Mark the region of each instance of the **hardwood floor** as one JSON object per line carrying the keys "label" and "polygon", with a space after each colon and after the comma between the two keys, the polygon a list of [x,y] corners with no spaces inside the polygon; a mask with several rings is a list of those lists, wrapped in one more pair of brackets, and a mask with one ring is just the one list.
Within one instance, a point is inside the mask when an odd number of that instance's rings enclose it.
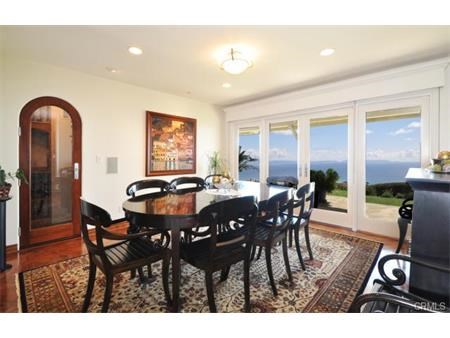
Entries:
{"label": "hardwood floor", "polygon": [[[19,272],[24,271],[54,263],[81,255],[87,253],[81,238],[75,238],[39,247],[27,249],[17,253],[9,253],[7,256],[8,263],[12,264],[13,268],[4,272],[0,273],[0,312],[18,312],[18,298],[16,292],[16,279],[15,275]],[[397,241],[389,238],[363,233],[356,233],[346,229],[315,223],[310,225],[315,228],[359,237],[384,243],[380,257],[394,252],[397,245]],[[126,223],[119,224],[112,226],[112,229],[119,232],[125,232],[127,225]],[[379,277],[375,268],[367,285],[366,290],[370,289],[373,279]]]}

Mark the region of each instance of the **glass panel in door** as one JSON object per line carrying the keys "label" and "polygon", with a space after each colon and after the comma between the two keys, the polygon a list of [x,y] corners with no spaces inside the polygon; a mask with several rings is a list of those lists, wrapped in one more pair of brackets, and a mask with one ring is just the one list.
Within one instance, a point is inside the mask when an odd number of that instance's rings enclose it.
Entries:
{"label": "glass panel in door", "polygon": [[282,181],[286,183],[298,184],[298,121],[287,121],[285,122],[269,123],[269,152],[268,156],[269,164],[269,177],[272,182]]}
{"label": "glass panel in door", "polygon": [[310,181],[315,183],[315,208],[343,213],[347,213],[348,207],[348,186],[347,182],[348,172],[348,116],[326,116],[328,117],[310,118]]}
{"label": "glass panel in door", "polygon": [[72,157],[72,119],[65,111],[58,107],[52,106],[46,106],[36,110],[31,116],[31,132],[30,165],[31,172],[30,195],[31,228],[34,229],[72,222],[72,182],[73,178]]}
{"label": "glass panel in door", "polygon": [[259,182],[260,174],[260,161],[259,163],[260,155],[260,131],[259,127],[247,127],[243,128],[239,128],[239,142],[238,165],[239,163],[238,172],[238,180]]}
{"label": "glass panel in door", "polygon": [[366,130],[365,171],[366,175],[365,204],[365,217],[372,220],[394,223],[398,216],[398,209],[404,199],[412,196],[412,191],[410,187],[405,181],[405,175],[410,167],[421,167],[421,106],[416,106],[399,108],[366,112]]}

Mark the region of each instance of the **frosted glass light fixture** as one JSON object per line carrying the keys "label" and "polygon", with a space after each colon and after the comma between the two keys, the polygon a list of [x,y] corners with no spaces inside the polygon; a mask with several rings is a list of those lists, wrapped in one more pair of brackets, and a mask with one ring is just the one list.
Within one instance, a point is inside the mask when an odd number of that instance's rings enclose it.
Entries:
{"label": "frosted glass light fixture", "polygon": [[252,62],[244,57],[240,52],[235,50],[236,49],[231,48],[230,53],[228,53],[227,57],[221,64],[221,68],[225,71],[231,74],[235,75],[243,73],[247,69],[252,66]]}

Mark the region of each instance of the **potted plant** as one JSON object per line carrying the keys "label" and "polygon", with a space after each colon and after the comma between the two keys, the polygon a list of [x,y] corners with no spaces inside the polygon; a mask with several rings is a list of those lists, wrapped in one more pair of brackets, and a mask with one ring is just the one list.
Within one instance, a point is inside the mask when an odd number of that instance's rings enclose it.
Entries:
{"label": "potted plant", "polygon": [[326,203],[326,193],[332,192],[336,188],[336,184],[339,179],[338,173],[334,169],[329,168],[325,173],[321,170],[310,170],[310,181],[315,183],[315,194],[314,207],[316,208],[322,203]]}
{"label": "potted plant", "polygon": [[[214,151],[212,154],[208,155],[208,168],[209,174],[214,175],[216,175],[223,174],[225,168],[223,158],[222,160],[218,151]],[[220,179],[219,177],[214,177],[213,179],[213,183],[217,183],[221,180]]]}
{"label": "potted plant", "polygon": [[0,166],[0,199],[3,199],[8,198],[11,187],[11,183],[8,183],[8,179],[13,179],[11,180],[18,179],[18,183],[24,182],[28,185],[28,182],[22,169],[17,169],[15,173],[7,172]]}

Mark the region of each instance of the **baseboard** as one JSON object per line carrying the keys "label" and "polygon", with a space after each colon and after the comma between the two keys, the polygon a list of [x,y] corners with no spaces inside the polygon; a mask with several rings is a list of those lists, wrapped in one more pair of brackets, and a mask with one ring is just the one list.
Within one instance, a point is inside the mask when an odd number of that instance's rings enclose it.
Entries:
{"label": "baseboard", "polygon": [[359,231],[361,230],[354,231],[350,228],[339,225],[332,224],[321,222],[315,221],[311,221],[311,225],[313,226],[315,224],[321,225],[325,226],[342,230],[345,230],[351,232],[355,234],[359,234],[377,237],[392,241],[398,242],[398,238],[378,234],[366,231]]}
{"label": "baseboard", "polygon": [[17,248],[17,244],[13,244],[11,245],[7,245],[6,248],[6,254],[8,255],[12,255],[17,253],[18,252]]}

